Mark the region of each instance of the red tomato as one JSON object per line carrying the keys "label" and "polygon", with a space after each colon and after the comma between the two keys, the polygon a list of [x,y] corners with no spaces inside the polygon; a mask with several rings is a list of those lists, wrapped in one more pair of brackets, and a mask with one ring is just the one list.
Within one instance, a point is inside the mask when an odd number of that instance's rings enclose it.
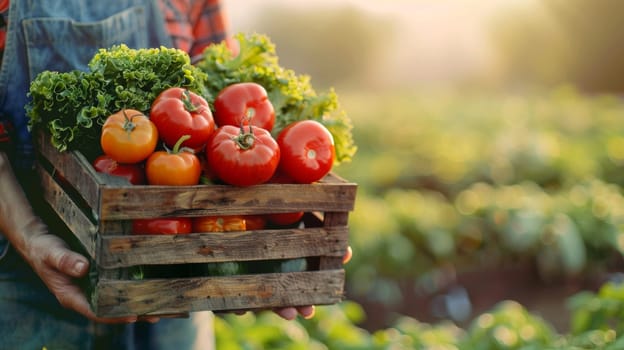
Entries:
{"label": "red tomato", "polygon": [[137,163],[144,160],[155,150],[158,140],[158,131],[154,123],[141,112],[133,109],[124,109],[109,116],[103,124],[100,139],[101,146],[105,154],[109,155],[111,158],[120,163]]}
{"label": "red tomato", "polygon": [[267,221],[274,225],[281,226],[289,226],[299,222],[303,216],[305,212],[292,212],[288,213],[276,213],[266,214]]}
{"label": "red tomato", "polygon": [[280,150],[276,142],[268,131],[261,128],[248,126],[244,127],[237,127],[229,125],[221,126],[213,135],[206,146],[206,158],[210,171],[225,183],[237,186],[249,186],[264,183],[272,177],[279,163],[280,155]]}
{"label": "red tomato", "polygon": [[132,185],[142,185],[146,183],[144,168],[139,163],[131,164],[121,164],[112,159],[110,156],[102,155],[97,157],[93,163],[94,169],[99,172],[122,177],[127,179]]}
{"label": "red tomato", "polygon": [[247,230],[261,230],[265,228],[266,226],[266,219],[264,215],[244,215]]}
{"label": "red tomato", "polygon": [[215,121],[218,126],[228,125],[239,126],[249,124],[271,131],[275,122],[275,114],[273,106],[271,102],[268,98],[266,90],[259,84],[252,82],[244,82],[230,85],[220,91],[214,101]]}
{"label": "red tomato", "polygon": [[180,149],[180,144],[188,138],[186,136],[181,138],[174,146],[173,150],[157,151],[151,154],[147,160],[145,165],[148,184],[153,185],[164,185],[177,186],[198,185],[202,170],[199,158],[191,150],[185,149]]}
{"label": "red tomato", "polygon": [[135,219],[132,223],[132,234],[138,234],[156,235],[161,234],[187,234],[192,232],[192,218],[180,217],[178,218],[165,218],[143,219]]}
{"label": "red tomato", "polygon": [[333,138],[331,134],[325,126],[318,122],[313,120],[302,120],[287,125],[278,135],[277,140],[281,153],[279,168],[284,174],[299,183],[311,183],[319,180],[325,176],[332,168],[335,156],[335,152]]}
{"label": "red tomato", "polygon": [[156,125],[161,139],[168,147],[172,147],[183,135],[190,135],[189,139],[183,142],[183,146],[195,149],[199,149],[204,146],[215,128],[215,123],[211,111],[207,102],[203,97],[183,88],[176,87],[172,87],[161,92],[152,104],[150,114],[151,121]]}

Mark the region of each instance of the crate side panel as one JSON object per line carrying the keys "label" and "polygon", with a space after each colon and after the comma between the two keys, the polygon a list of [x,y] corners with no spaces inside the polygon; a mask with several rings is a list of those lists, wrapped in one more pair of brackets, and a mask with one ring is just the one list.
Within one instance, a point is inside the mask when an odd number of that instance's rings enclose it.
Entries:
{"label": "crate side panel", "polygon": [[89,206],[96,212],[99,210],[99,188],[102,184],[98,180],[95,172],[84,157],[75,151],[60,152],[52,146],[48,139],[49,137],[40,135],[38,143],[38,149],[40,156],[42,156],[54,167],[54,171],[58,171],[63,178],[81,195]]}
{"label": "crate side panel", "polygon": [[82,244],[90,256],[94,259],[96,258],[96,238],[97,228],[74,202],[47,172],[38,166],[38,172],[42,182],[43,194],[45,199],[78,239]]}
{"label": "crate side panel", "polygon": [[222,185],[204,185],[179,187],[171,186],[146,186],[108,187],[102,188],[101,197],[102,204],[101,215],[103,220],[119,220],[139,218],[215,215],[238,215],[303,211],[349,211],[353,210],[357,186],[346,183],[316,183],[314,184],[265,184],[247,187],[238,187]]}
{"label": "crate side panel", "polygon": [[198,263],[213,262],[282,259],[315,256],[326,256],[341,257],[347,246],[347,227],[337,227],[269,230],[213,233],[198,233],[182,235],[103,236],[101,254],[99,262],[103,268],[112,268],[154,264]]}
{"label": "crate side panel", "polygon": [[96,313],[102,317],[118,317],[131,315],[168,314],[208,310],[216,311],[250,309],[259,309],[291,306],[336,304],[344,299],[344,270],[328,270],[311,272],[287,273],[180,279],[168,279],[133,281],[100,280],[94,299]]}
{"label": "crate side panel", "polygon": [[[348,220],[349,212],[325,212],[323,218],[323,227],[345,227],[344,239],[348,240]],[[341,255],[337,256],[324,256],[320,258],[319,265],[319,269],[334,269],[341,268],[343,264],[343,258],[347,251],[348,245],[340,246],[341,251]]]}

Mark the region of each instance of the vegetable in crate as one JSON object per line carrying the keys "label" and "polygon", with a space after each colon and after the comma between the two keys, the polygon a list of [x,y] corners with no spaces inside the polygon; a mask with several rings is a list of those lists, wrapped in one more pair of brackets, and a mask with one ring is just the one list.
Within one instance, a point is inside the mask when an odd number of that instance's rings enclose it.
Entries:
{"label": "vegetable in crate", "polygon": [[313,88],[309,76],[297,74],[292,70],[280,66],[274,45],[266,35],[240,33],[234,36],[239,43],[239,51],[236,56],[225,43],[210,46],[205,49],[201,59],[195,65],[208,75],[206,86],[212,96],[216,96],[222,90],[232,84],[243,82],[254,82],[264,87],[274,108],[276,116],[275,124],[271,132],[275,136],[285,127],[295,121],[309,119],[317,120],[327,127],[333,136],[335,144],[335,163],[349,161],[357,151],[352,134],[352,122],[345,112],[340,108],[337,95],[333,89],[325,92],[318,92]]}
{"label": "vegetable in crate", "polygon": [[229,125],[237,126],[250,124],[270,131],[272,130],[275,122],[275,114],[273,106],[271,102],[268,98],[266,90],[260,85],[252,82],[231,84],[219,92],[214,102],[215,120],[218,126]]}
{"label": "vegetable in crate", "polygon": [[132,220],[132,233],[139,235],[157,235],[180,234],[187,234],[192,232],[192,219],[187,217],[169,217],[167,218],[137,219]]}
{"label": "vegetable in crate", "polygon": [[104,153],[117,162],[124,164],[132,164],[141,162],[148,158],[156,149],[158,138],[158,131],[153,122],[141,112],[133,109],[123,109],[107,117],[104,123],[100,139],[100,144]]}
{"label": "vegetable in crate", "polygon": [[150,115],[150,120],[158,127],[160,137],[168,147],[173,147],[182,136],[189,135],[189,138],[183,142],[181,146],[198,150],[204,147],[209,138],[215,129],[215,124],[213,116],[207,101],[201,96],[184,88],[172,87],[161,92],[151,106]]}
{"label": "vegetable in crate", "polygon": [[217,129],[206,146],[205,154],[210,172],[225,183],[237,186],[248,186],[261,184],[271,179],[279,163],[280,151],[277,143],[268,131],[259,127],[245,126],[237,127],[230,125],[226,125]]}
{"label": "vegetable in crate", "polygon": [[153,185],[186,186],[195,185],[199,184],[202,171],[200,161],[194,151],[188,148],[180,147],[183,142],[190,137],[186,134],[177,141],[172,150],[166,149],[153,152],[148,158],[145,165],[146,173],[148,184]]}
{"label": "vegetable in crate", "polygon": [[78,150],[91,159],[102,153],[99,147],[101,128],[108,116],[124,108],[138,110],[146,114],[158,94],[170,87],[182,87],[206,97],[207,92],[205,85],[206,74],[191,64],[189,55],[181,50],[162,47],[149,49],[131,49],[123,44],[106,49],[100,49],[89,63],[89,70],[64,72],[44,71],[37,75],[30,85],[29,94],[31,101],[25,106],[30,128],[41,128],[50,134],[52,143],[59,151]]}
{"label": "vegetable in crate", "polygon": [[279,171],[296,182],[303,183],[311,183],[320,180],[331,171],[334,162],[335,152],[333,139],[331,133],[319,122],[312,120],[304,120],[292,123],[282,130],[277,138],[277,142],[280,148],[281,154],[280,158]]}
{"label": "vegetable in crate", "polygon": [[145,171],[143,165],[138,163],[132,164],[121,164],[106,155],[101,155],[94,160],[93,165],[94,169],[98,172],[121,177],[126,179],[130,184],[137,185],[144,185],[146,181]]}
{"label": "vegetable in crate", "polygon": [[196,273],[202,276],[223,276],[242,275],[248,273],[245,262],[226,261],[228,262],[221,262],[200,264],[196,269]]}
{"label": "vegetable in crate", "polygon": [[193,217],[192,222],[193,232],[221,232],[242,231],[246,231],[246,220],[244,216],[234,215],[228,215],[226,216],[207,216]]}

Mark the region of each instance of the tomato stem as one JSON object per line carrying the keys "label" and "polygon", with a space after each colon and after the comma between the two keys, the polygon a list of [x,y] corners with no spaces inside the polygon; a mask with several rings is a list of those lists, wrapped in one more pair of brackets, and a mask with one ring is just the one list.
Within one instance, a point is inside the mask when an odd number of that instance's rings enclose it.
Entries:
{"label": "tomato stem", "polygon": [[125,122],[123,127],[124,129],[127,133],[131,133],[136,127],[136,125],[132,120],[135,115],[129,117],[126,112],[126,109],[122,109],[122,113],[125,119]]}
{"label": "tomato stem", "polygon": [[249,132],[245,131],[243,123],[241,123],[240,129],[240,133],[237,137],[233,138],[236,143],[242,150],[246,150],[252,148],[255,140],[255,136],[254,136],[251,124],[249,126]]}
{"label": "tomato stem", "polygon": [[189,135],[182,135],[175,144],[173,148],[170,152],[171,153],[176,154],[182,151],[185,151],[189,149],[185,147],[181,147],[182,143],[187,140],[191,138],[191,136]]}
{"label": "tomato stem", "polygon": [[198,106],[194,104],[193,103],[191,99],[190,92],[187,88],[183,91],[183,95],[181,99],[184,105],[184,107],[187,111],[191,112],[195,112],[199,110]]}

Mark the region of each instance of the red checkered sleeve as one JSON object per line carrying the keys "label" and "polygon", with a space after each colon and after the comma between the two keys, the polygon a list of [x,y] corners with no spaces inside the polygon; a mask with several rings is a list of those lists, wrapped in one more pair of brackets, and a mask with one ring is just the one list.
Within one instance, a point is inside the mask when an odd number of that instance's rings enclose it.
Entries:
{"label": "red checkered sleeve", "polygon": [[181,49],[189,53],[191,57],[201,54],[204,48],[212,43],[218,43],[225,39],[228,34],[228,24],[227,19],[220,1],[216,0],[162,0],[161,5],[166,23],[167,28],[173,40],[174,47]]}

